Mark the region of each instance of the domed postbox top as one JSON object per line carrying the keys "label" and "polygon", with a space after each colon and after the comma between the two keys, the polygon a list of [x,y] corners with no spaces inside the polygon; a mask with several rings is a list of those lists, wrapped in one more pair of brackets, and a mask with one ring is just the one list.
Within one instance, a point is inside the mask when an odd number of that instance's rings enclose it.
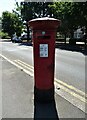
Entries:
{"label": "domed postbox top", "polygon": [[49,20],[53,21],[52,20],[56,21],[60,21],[58,19],[46,17],[41,17],[43,18],[38,18],[30,20],[30,22],[35,21],[40,21]]}
{"label": "domed postbox top", "polygon": [[42,17],[44,18],[39,18],[33,19],[29,21],[29,25],[31,29],[41,30],[44,29],[57,29],[57,28],[60,24],[60,20],[54,18]]}

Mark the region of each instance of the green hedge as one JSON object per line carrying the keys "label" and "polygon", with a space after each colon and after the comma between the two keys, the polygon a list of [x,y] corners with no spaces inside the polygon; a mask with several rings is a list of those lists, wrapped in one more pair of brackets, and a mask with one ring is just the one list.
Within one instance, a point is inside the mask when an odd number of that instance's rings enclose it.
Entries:
{"label": "green hedge", "polygon": [[1,31],[0,32],[0,38],[5,39],[9,39],[10,38],[8,34],[9,33],[5,33]]}

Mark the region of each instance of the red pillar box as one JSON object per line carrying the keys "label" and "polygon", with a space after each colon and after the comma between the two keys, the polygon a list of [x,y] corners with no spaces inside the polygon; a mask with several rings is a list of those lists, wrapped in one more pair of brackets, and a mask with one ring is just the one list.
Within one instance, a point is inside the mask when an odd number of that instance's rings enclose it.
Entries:
{"label": "red pillar box", "polygon": [[55,60],[54,62],[55,58],[55,47],[56,31],[57,29],[60,24],[60,21],[56,19],[52,18],[48,18],[46,17],[44,18],[40,18],[34,19],[30,21],[29,20],[29,25],[31,28],[33,32],[33,36],[32,37],[33,41],[34,57],[34,81],[35,79],[34,96],[35,100],[38,101],[45,102],[54,100],[54,66]]}

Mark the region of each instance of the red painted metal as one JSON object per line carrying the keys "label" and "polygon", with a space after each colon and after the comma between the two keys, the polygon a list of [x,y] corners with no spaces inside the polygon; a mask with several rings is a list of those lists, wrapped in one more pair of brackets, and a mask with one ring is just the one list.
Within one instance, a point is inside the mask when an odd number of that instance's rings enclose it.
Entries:
{"label": "red painted metal", "polygon": [[[34,52],[34,72],[35,86],[36,88],[42,90],[46,90],[50,89],[54,87],[54,74],[55,58],[55,45],[56,31],[59,25],[60,25],[60,21],[56,19],[52,18],[40,18],[38,19],[34,19],[30,21],[29,22],[29,26],[32,28],[33,32],[33,44],[34,48],[33,46]],[[40,45],[47,45],[48,47],[48,56],[46,57],[41,57],[40,54]]]}

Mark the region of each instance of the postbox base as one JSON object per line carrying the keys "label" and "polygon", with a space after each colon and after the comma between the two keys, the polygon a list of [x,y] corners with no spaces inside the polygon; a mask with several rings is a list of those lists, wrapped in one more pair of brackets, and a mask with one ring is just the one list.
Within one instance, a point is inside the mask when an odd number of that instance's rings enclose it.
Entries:
{"label": "postbox base", "polygon": [[35,87],[34,88],[34,102],[37,102],[46,103],[54,101],[54,87],[50,89],[46,90],[42,90],[38,89]]}

